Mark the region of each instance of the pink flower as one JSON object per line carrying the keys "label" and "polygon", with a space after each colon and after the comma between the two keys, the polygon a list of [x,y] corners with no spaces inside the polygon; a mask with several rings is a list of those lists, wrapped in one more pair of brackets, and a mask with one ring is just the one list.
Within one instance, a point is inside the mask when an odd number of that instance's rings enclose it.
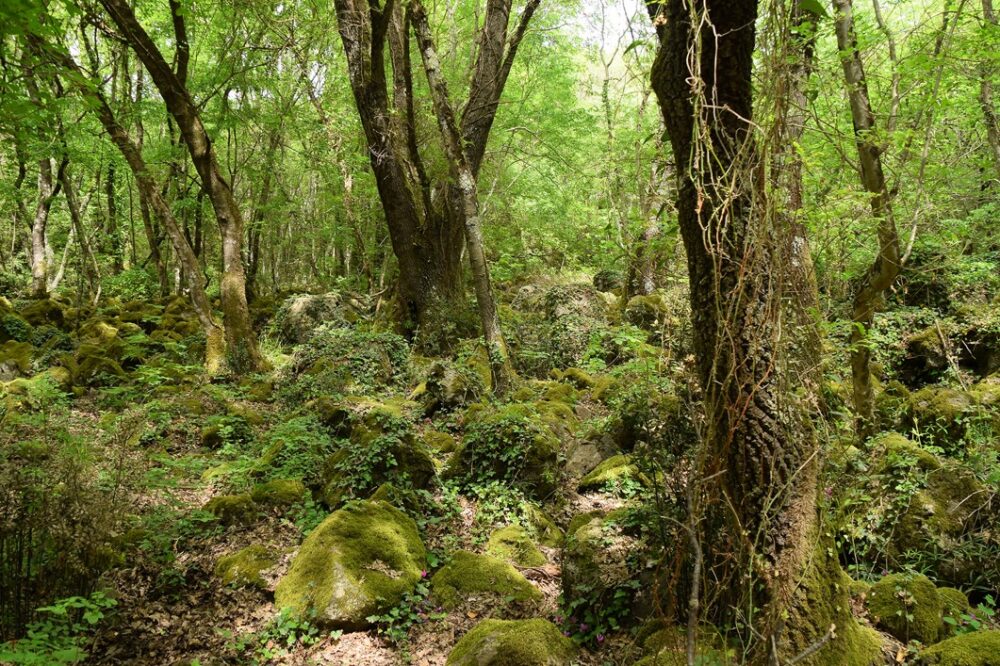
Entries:
{"label": "pink flower", "polygon": [[422,570],[421,573],[421,578],[426,578],[428,575],[428,571],[426,570]]}

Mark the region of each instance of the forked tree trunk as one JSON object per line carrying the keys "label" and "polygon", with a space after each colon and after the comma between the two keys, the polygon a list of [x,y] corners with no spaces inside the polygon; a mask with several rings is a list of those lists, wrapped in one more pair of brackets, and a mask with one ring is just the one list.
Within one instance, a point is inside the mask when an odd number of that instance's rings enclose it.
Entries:
{"label": "forked tree trunk", "polygon": [[875,120],[870,104],[867,85],[854,27],[852,0],[832,0],[835,13],[835,28],[841,61],[849,97],[859,159],[862,185],[870,195],[871,209],[877,228],[878,251],[875,260],[864,276],[862,283],[855,293],[852,306],[851,361],[853,392],[857,432],[863,440],[875,433],[874,396],[871,375],[871,352],[869,336],[875,313],[880,306],[886,290],[890,288],[900,272],[900,244],[889,193],[882,167],[879,147],[877,143]]}
{"label": "forked tree trunk", "polygon": [[870,664],[878,654],[878,642],[852,620],[839,564],[820,541],[817,507],[818,448],[807,418],[790,403],[777,278],[782,252],[763,193],[761,156],[753,133],[752,76],[757,0],[669,0],[648,3],[661,42],[651,73],[679,174],[678,219],[687,253],[696,363],[703,389],[706,427],[702,468],[693,483],[704,484],[725,529],[706,533],[706,566],[716,573],[722,607],[707,610],[710,620],[752,616],[754,640],[750,646],[749,663]]}
{"label": "forked tree trunk", "polygon": [[419,0],[411,0],[412,19],[448,159],[462,199],[466,243],[473,275],[479,313],[491,369],[493,393],[501,397],[509,391],[513,373],[507,346],[503,336],[490,280],[489,270],[483,247],[476,180],[463,148],[444,77],[441,71],[426,13]]}
{"label": "forked tree trunk", "polygon": [[242,257],[244,222],[230,186],[222,174],[212,142],[201,120],[199,112],[181,78],[187,68],[187,42],[183,32],[183,19],[176,10],[172,11],[178,40],[178,74],[173,71],[149,36],[138,22],[129,4],[124,0],[101,0],[102,5],[148,71],[181,133],[204,189],[212,204],[220,231],[223,269],[220,286],[225,324],[226,346],[230,369],[237,373],[267,369],[267,363],[260,353],[250,317],[246,297],[246,283]]}
{"label": "forked tree trunk", "polygon": [[[339,31],[344,46],[352,91],[368,144],[370,160],[399,270],[398,293],[402,328],[411,335],[425,322],[435,328],[441,315],[436,306],[462,297],[462,262],[465,239],[464,205],[462,193],[445,182],[432,182],[422,162],[417,140],[408,41],[408,20],[398,0],[335,0]],[[477,38],[478,51],[467,100],[458,127],[473,178],[477,178],[496,111],[519,45],[540,0],[529,0],[513,33],[508,35],[511,0],[487,0],[483,27]]]}

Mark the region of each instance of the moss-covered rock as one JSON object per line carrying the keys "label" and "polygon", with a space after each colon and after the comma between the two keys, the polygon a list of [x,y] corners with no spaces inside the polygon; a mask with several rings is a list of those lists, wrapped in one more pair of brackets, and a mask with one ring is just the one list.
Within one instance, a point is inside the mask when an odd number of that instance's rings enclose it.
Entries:
{"label": "moss-covered rock", "polygon": [[952,620],[944,622],[942,635],[951,635],[954,631],[961,623],[961,616],[968,613],[971,609],[971,605],[966,595],[962,591],[955,588],[947,587],[938,587],[938,594],[942,602],[943,612],[944,618],[949,618]]}
{"label": "moss-covered rock", "polygon": [[356,315],[341,294],[334,292],[324,294],[298,294],[289,297],[281,304],[271,322],[271,328],[282,341],[297,344],[306,342],[314,330],[321,325],[334,323],[336,325],[345,327],[349,325],[349,320],[357,320]]}
{"label": "moss-covered rock", "polygon": [[0,345],[0,380],[5,381],[30,374],[34,349],[30,343],[11,340]]}
{"label": "moss-covered rock", "polygon": [[433,575],[430,582],[430,589],[436,600],[446,609],[453,609],[471,595],[481,595],[490,594],[516,602],[524,603],[537,601],[542,598],[542,593],[536,588],[510,564],[492,556],[476,554],[468,551],[461,550],[454,553],[448,563]]}
{"label": "moss-covered rock", "polygon": [[921,652],[919,656],[919,663],[929,666],[996,666],[1000,661],[1000,630],[986,630],[961,635],[950,638],[934,645]]}
{"label": "moss-covered rock", "polygon": [[0,314],[0,343],[7,342],[12,340],[18,342],[28,342],[33,332],[32,326],[21,317],[11,312]]}
{"label": "moss-covered rock", "polygon": [[258,504],[276,507],[285,507],[305,502],[307,489],[303,482],[297,479],[275,479],[256,486],[251,492],[251,498]]}
{"label": "moss-covered rock", "polygon": [[455,437],[448,433],[428,428],[422,433],[420,438],[425,447],[429,450],[444,453],[449,453],[453,452],[456,446],[456,442]]}
{"label": "moss-covered rock", "polygon": [[621,488],[623,484],[634,483],[644,487],[649,486],[649,480],[638,468],[633,461],[631,456],[627,454],[619,454],[605,460],[580,480],[577,488],[579,492]]}
{"label": "moss-covered rock", "polygon": [[322,494],[327,505],[334,508],[347,499],[364,495],[379,485],[390,481],[401,487],[424,489],[428,487],[436,475],[436,467],[431,453],[416,436],[412,423],[396,405],[373,403],[366,410],[354,413],[348,444],[332,455],[324,465],[324,483]]}
{"label": "moss-covered rock", "polygon": [[943,603],[933,583],[925,576],[917,574],[892,574],[884,577],[873,585],[868,595],[867,602],[869,612],[877,625],[903,642],[917,640],[925,644],[933,643],[941,633],[943,609]]}
{"label": "moss-covered rock", "polygon": [[555,548],[562,547],[564,540],[564,533],[554,521],[540,508],[530,503],[524,510],[525,520],[528,526],[539,544],[545,546]]}
{"label": "moss-covered rock", "polygon": [[558,480],[560,442],[541,414],[532,406],[521,404],[510,404],[496,411],[478,410],[466,414],[470,421],[463,440],[449,460],[444,473],[447,477],[464,479],[469,482],[478,481],[505,480],[520,486],[539,498],[547,497],[555,490]]}
{"label": "moss-covered rock", "polygon": [[973,401],[968,393],[947,387],[931,386],[922,389],[910,395],[907,417],[907,423],[912,423],[918,428],[924,441],[932,442],[946,450],[956,450],[965,435],[968,424],[965,415],[973,405]]}
{"label": "moss-covered rock", "polygon": [[449,411],[465,407],[481,399],[484,394],[487,386],[477,371],[468,365],[464,365],[447,361],[438,360],[432,363],[427,369],[423,380],[413,392],[410,399],[420,403],[426,415],[431,415],[439,411]]}
{"label": "moss-covered rock", "polygon": [[[670,626],[653,633],[643,640],[644,657],[637,662],[635,666],[687,666],[687,629],[675,626]],[[714,627],[703,626],[699,628],[695,642],[696,663],[725,664],[734,662],[729,655],[722,637]]]}
{"label": "moss-covered rock", "polygon": [[662,297],[658,294],[633,296],[628,302],[624,311],[624,318],[628,323],[648,331],[653,331],[663,325],[668,312]]}
{"label": "moss-covered rock", "polygon": [[249,493],[217,496],[211,499],[205,505],[202,509],[214,515],[224,524],[246,524],[254,521],[258,514],[258,509]]}
{"label": "moss-covered rock", "polygon": [[563,635],[555,625],[545,619],[515,620],[510,621],[490,619],[479,623],[456,644],[447,659],[447,666],[569,666],[577,655],[577,649],[574,643]]}
{"label": "moss-covered rock", "polygon": [[236,552],[219,558],[215,568],[215,574],[222,579],[224,584],[236,586],[250,586],[262,589],[266,588],[266,583],[261,575],[261,571],[269,568],[277,563],[277,556],[263,545],[255,544]]}
{"label": "moss-covered rock", "polygon": [[33,300],[21,309],[19,313],[23,319],[33,326],[40,326],[46,324],[50,324],[62,329],[65,323],[65,306],[52,298]]}
{"label": "moss-covered rock", "polygon": [[356,501],[328,516],[304,541],[287,572],[275,589],[275,605],[280,609],[287,608],[299,616],[332,628],[362,628],[369,624],[367,617],[396,605],[416,586],[426,565],[426,552],[414,521],[397,509],[382,501]]}
{"label": "moss-covered rock", "polygon": [[598,511],[571,521],[563,551],[562,566],[562,580],[563,596],[566,602],[593,609],[607,607],[615,600],[621,606],[621,595],[626,595],[625,599],[632,599],[636,591],[633,581],[637,580],[641,572],[636,568],[641,545],[640,541],[626,526],[627,509],[621,509],[605,515]]}
{"label": "moss-covered rock", "polygon": [[541,566],[548,561],[535,544],[527,530],[519,525],[511,525],[492,532],[488,540],[486,550],[487,554],[501,559],[515,565],[524,567]]}

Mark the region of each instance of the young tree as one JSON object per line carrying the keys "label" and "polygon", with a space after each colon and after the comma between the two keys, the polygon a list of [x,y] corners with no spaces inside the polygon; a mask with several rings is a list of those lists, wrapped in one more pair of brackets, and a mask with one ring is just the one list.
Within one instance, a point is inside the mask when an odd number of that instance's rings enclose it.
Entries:
{"label": "young tree", "polygon": [[863,440],[874,433],[874,398],[871,376],[871,352],[868,335],[884,293],[893,283],[901,270],[900,244],[889,192],[883,170],[874,114],[871,107],[867,83],[855,33],[852,0],[833,0],[837,43],[849,98],[859,160],[862,185],[871,196],[871,209],[877,228],[878,253],[855,293],[852,307],[851,362],[853,393],[858,433]]}
{"label": "young tree", "polygon": [[102,5],[149,73],[179,129],[200,179],[202,187],[211,201],[221,235],[223,264],[221,291],[227,355],[231,369],[238,373],[263,369],[267,365],[260,353],[250,318],[246,295],[246,282],[242,254],[244,222],[232,190],[220,167],[212,142],[201,120],[200,113],[185,84],[189,56],[188,43],[184,21],[176,2],[170,2],[177,44],[177,72],[170,67],[156,45],[139,23],[129,4],[123,0],[100,0]]}
{"label": "young tree", "polygon": [[[400,315],[405,328],[411,333],[426,322],[435,324],[432,311],[436,305],[457,299],[461,294],[462,261],[466,233],[466,206],[461,187],[448,182],[432,182],[419,151],[409,41],[410,14],[394,0],[335,0],[339,29],[348,63],[348,75],[368,145],[369,155],[399,271]],[[499,102],[520,44],[540,0],[528,0],[514,31],[508,35],[512,0],[487,0],[483,24],[477,38],[478,50],[463,111],[457,123],[466,160],[473,179],[477,178]],[[387,69],[391,69],[392,99]]]}

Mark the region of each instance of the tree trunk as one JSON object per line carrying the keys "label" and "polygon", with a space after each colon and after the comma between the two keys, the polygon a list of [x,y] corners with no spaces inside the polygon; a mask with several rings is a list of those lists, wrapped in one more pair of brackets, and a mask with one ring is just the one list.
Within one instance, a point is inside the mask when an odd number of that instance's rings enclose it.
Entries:
{"label": "tree trunk", "polygon": [[[652,71],[652,84],[660,104],[680,180],[677,201],[678,218],[687,254],[696,364],[703,392],[706,427],[701,467],[693,481],[712,501],[724,529],[706,532],[706,565],[715,575],[722,604],[708,613],[719,623],[739,617],[752,617],[754,637],[748,647],[749,664],[784,663],[801,656],[801,663],[870,664],[878,646],[851,618],[839,565],[820,541],[817,508],[818,449],[806,416],[786,401],[791,394],[781,333],[781,309],[778,279],[782,254],[763,192],[763,171],[752,120],[752,70],[757,0],[669,0],[648,5],[661,42]],[[841,638],[831,636],[834,623]]]}
{"label": "tree trunk", "polygon": [[[435,327],[441,315],[435,305],[460,299],[465,228],[463,195],[446,183],[432,183],[423,165],[417,142],[408,43],[408,19],[396,0],[335,0],[339,30],[346,54],[351,87],[368,144],[369,156],[399,269],[398,295],[402,328],[412,336],[424,321]],[[479,48],[468,99],[459,128],[473,178],[477,177],[492,123],[516,52],[539,0],[529,0],[514,33],[507,39],[511,0],[488,0],[484,25],[478,40]],[[393,100],[390,106],[388,69],[392,70]],[[388,42],[391,68],[385,63]]]}
{"label": "tree trunk", "polygon": [[[1000,182],[1000,122],[993,99],[992,71],[991,73],[984,63],[980,68],[980,85],[979,100],[983,113],[986,126],[987,140],[994,166],[996,170],[998,182]],[[998,27],[998,21],[994,9],[992,0],[982,0],[983,17],[986,26],[994,30]]]}
{"label": "tree trunk", "polygon": [[59,177],[70,213],[71,222],[79,241],[83,262],[83,269],[87,282],[88,293],[96,304],[100,294],[100,269],[85,229],[82,217],[83,213],[77,195],[76,189],[73,183],[68,166],[62,170]]}
{"label": "tree trunk", "polygon": [[[180,76],[171,69],[152,40],[139,23],[126,0],[101,0],[102,5],[148,71],[180,131],[205,190],[213,206],[220,231],[223,268],[220,287],[225,324],[226,346],[230,369],[238,374],[266,369],[267,363],[260,353],[250,318],[246,297],[246,283],[242,257],[243,220],[229,184],[222,174],[214,148],[194,103]],[[177,11],[172,11],[178,40],[178,66],[187,65],[186,57],[181,61],[181,53],[187,49],[186,37],[182,38],[183,20]]]}
{"label": "tree trunk", "polygon": [[105,184],[107,208],[107,223],[106,232],[110,240],[113,262],[112,266],[114,275],[120,273],[123,269],[123,260],[122,245],[118,225],[118,216],[116,194],[116,172],[114,162],[109,160]]}
{"label": "tree trunk", "polygon": [[871,376],[871,351],[868,336],[876,310],[880,307],[884,292],[891,287],[900,270],[900,245],[889,194],[882,167],[879,147],[875,142],[875,119],[870,105],[867,84],[855,34],[852,6],[852,0],[834,0],[836,36],[849,97],[859,159],[862,185],[871,196],[871,209],[877,225],[878,251],[875,261],[866,273],[854,296],[852,308],[851,365],[856,424],[859,437],[865,439],[874,433],[874,399]]}
{"label": "tree trunk", "polygon": [[57,194],[59,185],[54,183],[51,162],[49,158],[44,158],[38,161],[39,174],[37,182],[38,195],[35,211],[31,225],[31,270],[32,274],[31,293],[33,298],[46,298],[48,294],[48,259],[47,236],[47,223],[52,202]]}
{"label": "tree trunk", "polygon": [[[83,90],[97,105],[97,114],[105,130],[126,161],[135,179],[147,233],[152,235],[149,211],[150,206],[163,223],[187,280],[192,304],[206,337],[205,367],[208,374],[218,374],[223,368],[226,355],[226,338],[223,327],[215,321],[201,278],[200,266],[197,257],[184,235],[169,206],[161,195],[143,159],[140,146],[130,138],[126,130],[118,121],[97,85]],[[83,73],[72,59],[65,55],[60,57],[65,66],[82,78]],[[167,277],[161,261],[157,261],[158,269],[162,270],[161,280],[166,281]],[[151,240],[151,251],[156,251],[157,242]]]}
{"label": "tree trunk", "polygon": [[493,391],[498,396],[504,396],[510,388],[513,372],[506,343],[503,336],[490,280],[488,265],[484,252],[479,220],[480,216],[476,180],[469,162],[463,150],[462,141],[449,100],[447,87],[440,68],[425,10],[419,0],[411,0],[412,19],[439,124],[451,170],[456,178],[462,199],[466,242],[473,274],[477,301],[487,351],[490,362]]}

